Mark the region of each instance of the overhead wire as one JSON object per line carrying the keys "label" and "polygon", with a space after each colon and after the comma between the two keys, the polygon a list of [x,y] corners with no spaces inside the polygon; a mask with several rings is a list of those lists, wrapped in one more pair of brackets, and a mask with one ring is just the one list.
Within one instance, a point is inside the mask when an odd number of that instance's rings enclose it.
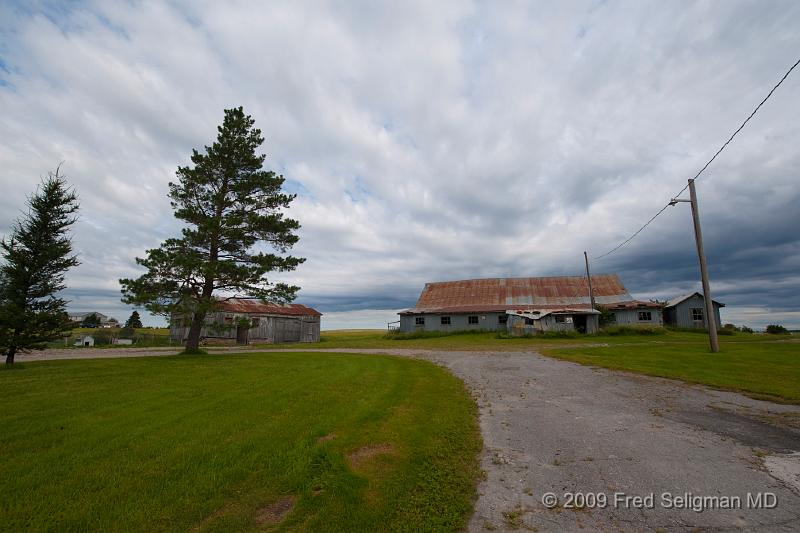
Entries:
{"label": "overhead wire", "polygon": [[[697,173],[692,179],[695,180],[706,170],[717,157],[754,116],[774,92],[800,63],[799,58],[788,70],[783,76],[751,113],[716,152],[711,158]],[[615,252],[630,242],[637,236],[671,205],[669,201],[665,206],[660,209],[656,214],[628,238],[604,254],[594,257],[593,260],[601,259]],[[688,182],[677,194],[671,198],[679,197],[688,187]]]}

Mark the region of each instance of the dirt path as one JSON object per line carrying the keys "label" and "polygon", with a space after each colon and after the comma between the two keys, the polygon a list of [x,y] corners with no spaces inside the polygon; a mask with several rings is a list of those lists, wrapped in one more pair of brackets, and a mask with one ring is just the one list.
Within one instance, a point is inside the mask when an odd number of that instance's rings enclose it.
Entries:
{"label": "dirt path", "polygon": [[[800,454],[800,418],[800,406],[788,406],[754,400],[736,393],[716,391],[675,381],[587,367],[530,353],[508,352],[442,352],[423,350],[348,350],[325,350],[356,353],[382,353],[426,359],[445,366],[467,383],[478,403],[485,447],[481,461],[487,477],[479,486],[479,496],[469,531],[532,529],[542,531],[602,530],[607,531],[693,531],[697,530],[800,531]],[[88,350],[58,350],[58,358],[163,355],[177,351],[160,349]],[[747,496],[771,499],[775,495],[775,508],[751,508]],[[566,493],[581,493],[586,500],[569,509]],[[559,501],[552,509],[541,502],[544,494],[554,493]],[[677,497],[690,498],[684,508],[665,508],[670,501],[675,507]],[[727,504],[724,498],[741,509],[708,508]],[[214,351],[243,351],[234,347]],[[630,498],[645,497],[641,503]]]}

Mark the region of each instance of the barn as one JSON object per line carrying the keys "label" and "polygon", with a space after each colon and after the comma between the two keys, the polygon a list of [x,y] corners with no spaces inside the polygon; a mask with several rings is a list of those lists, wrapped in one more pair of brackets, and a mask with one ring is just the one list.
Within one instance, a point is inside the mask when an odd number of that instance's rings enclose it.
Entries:
{"label": "barn", "polygon": [[[278,304],[250,298],[230,298],[218,300],[217,310],[206,317],[206,323],[201,331],[201,338],[208,342],[231,343],[241,344],[258,343],[319,342],[321,313],[309,307],[299,304]],[[183,342],[187,337],[191,321],[186,317],[175,315],[170,322],[170,338],[176,342]]]}
{"label": "barn", "polygon": [[[399,332],[477,330],[506,331],[512,334],[535,334],[546,331],[574,331],[591,334],[599,328],[598,311],[591,307],[587,278],[583,276],[562,276],[557,277],[503,278],[477,279],[427,283],[413,308],[400,313]],[[605,305],[635,302],[616,274],[592,275],[592,290],[596,304]],[[657,311],[657,320],[661,320],[660,309],[655,305],[648,321],[653,320],[653,312]]]}

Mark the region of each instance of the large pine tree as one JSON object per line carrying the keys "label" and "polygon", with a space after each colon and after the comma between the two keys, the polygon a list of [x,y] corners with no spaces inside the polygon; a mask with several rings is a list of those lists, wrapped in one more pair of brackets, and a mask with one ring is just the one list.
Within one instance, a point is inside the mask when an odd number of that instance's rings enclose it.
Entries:
{"label": "large pine tree", "polygon": [[16,354],[47,347],[45,343],[58,339],[72,327],[65,309],[67,301],[56,296],[58,292],[65,288],[64,279],[67,270],[79,264],[72,252],[71,242],[67,232],[69,228],[76,220],[75,214],[78,209],[77,197],[57,170],[42,181],[37,191],[28,201],[28,210],[13,226],[11,236],[0,241],[0,250],[4,260],[0,268],[0,354],[5,355],[7,364],[13,364]]}
{"label": "large pine tree", "polygon": [[[135,260],[148,271],[137,279],[121,279],[123,302],[144,307],[155,314],[189,316],[191,321],[186,347],[187,351],[197,350],[207,314],[217,307],[216,292],[240,294],[272,301],[292,301],[299,288],[282,283],[271,283],[266,276],[269,272],[294,270],[305,259],[284,255],[298,240],[295,231],[300,227],[298,221],[285,217],[284,211],[295,197],[282,191],[284,177],[262,168],[266,156],[255,152],[264,141],[252,118],[239,108],[225,110],[223,124],[219,127],[216,141],[202,153],[194,149],[191,159],[193,166],[179,167],[176,174],[179,181],[169,184],[169,196],[176,217],[185,222],[181,237],[166,239],[159,248],[147,250],[146,257]],[[259,244],[267,244],[271,251],[256,250]]]}

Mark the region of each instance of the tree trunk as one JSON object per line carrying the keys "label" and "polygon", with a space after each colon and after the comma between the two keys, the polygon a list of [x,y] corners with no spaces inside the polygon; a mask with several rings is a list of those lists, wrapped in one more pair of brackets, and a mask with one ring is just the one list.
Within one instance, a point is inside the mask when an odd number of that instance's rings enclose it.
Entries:
{"label": "tree trunk", "polygon": [[13,365],[15,356],[16,350],[15,348],[9,348],[6,354],[6,365]]}
{"label": "tree trunk", "polygon": [[205,321],[205,313],[195,312],[192,319],[192,323],[187,337],[186,350],[195,350],[199,349],[201,331]]}

